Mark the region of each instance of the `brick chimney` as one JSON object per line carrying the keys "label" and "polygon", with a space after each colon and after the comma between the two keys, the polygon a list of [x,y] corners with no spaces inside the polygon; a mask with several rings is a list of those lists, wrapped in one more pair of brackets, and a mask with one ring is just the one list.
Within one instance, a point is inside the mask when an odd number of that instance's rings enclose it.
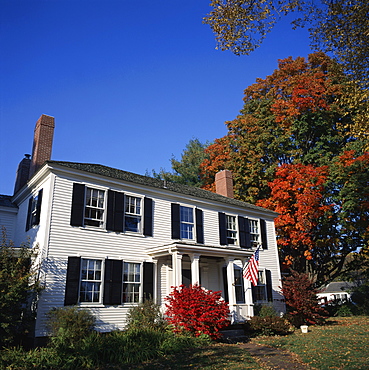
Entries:
{"label": "brick chimney", "polygon": [[37,120],[34,132],[34,137],[33,148],[30,167],[29,178],[41,167],[43,163],[51,158],[52,146],[53,142],[54,126],[54,117],[49,116],[44,114]]}
{"label": "brick chimney", "polygon": [[234,198],[233,187],[233,180],[231,171],[228,170],[224,170],[219,172],[215,175],[215,179],[216,193],[230,198]]}

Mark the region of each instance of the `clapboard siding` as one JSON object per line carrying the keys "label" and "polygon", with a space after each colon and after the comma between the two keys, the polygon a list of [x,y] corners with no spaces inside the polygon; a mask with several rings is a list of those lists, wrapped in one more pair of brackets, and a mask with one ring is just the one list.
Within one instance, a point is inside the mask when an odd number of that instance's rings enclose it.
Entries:
{"label": "clapboard siding", "polygon": [[16,208],[12,208],[0,207],[0,227],[1,231],[4,228],[6,232],[7,242],[12,241],[14,242],[15,232],[16,223],[18,210]]}
{"label": "clapboard siding", "polygon": [[[151,257],[146,253],[149,249],[168,245],[179,241],[172,239],[171,226],[171,204],[175,203],[186,206],[201,209],[203,217],[204,245],[208,247],[221,247],[219,237],[218,212],[222,212],[257,219],[266,217],[262,209],[249,208],[183,195],[175,192],[141,186],[135,188],[131,182],[95,179],[91,175],[80,173],[70,174],[51,172],[20,201],[15,232],[20,242],[30,237],[33,245],[37,243],[40,247],[41,279],[45,287],[38,305],[38,315],[36,325],[36,336],[46,335],[45,325],[47,312],[53,307],[62,307],[64,303],[68,257],[78,256],[86,258],[115,259],[139,263],[151,261]],[[108,231],[104,228],[82,227],[70,226],[73,187],[73,183],[81,183],[91,187],[98,187],[107,190],[117,191],[140,197],[150,197],[153,202],[153,237]],[[124,328],[126,318],[130,305],[106,306],[96,305],[86,305],[98,318],[98,330],[105,331]],[[273,277],[273,287],[275,299],[279,299],[278,290],[280,279],[277,250],[275,239],[273,218],[266,219],[268,242],[268,250],[260,250],[260,267],[271,270]],[[202,283],[206,288],[216,291],[224,289],[222,271],[225,261],[200,256],[200,274]],[[171,292],[173,283],[173,272],[171,255],[157,259],[157,285],[154,290],[160,304],[164,307],[166,296]],[[25,225],[27,214],[29,197],[43,188],[43,200],[40,225],[25,233]],[[190,268],[189,257],[184,258],[186,268]],[[242,267],[243,262],[238,259],[235,263]]]}

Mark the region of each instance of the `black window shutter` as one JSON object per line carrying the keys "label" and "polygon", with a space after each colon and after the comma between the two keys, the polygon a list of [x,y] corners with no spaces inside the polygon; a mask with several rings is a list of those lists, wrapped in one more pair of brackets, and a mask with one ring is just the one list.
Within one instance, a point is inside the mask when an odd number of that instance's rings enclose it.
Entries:
{"label": "black window shutter", "polygon": [[70,224],[73,226],[83,226],[84,214],[85,191],[85,187],[83,184],[75,183],[74,182],[73,187],[72,206]]}
{"label": "black window shutter", "polygon": [[111,190],[108,190],[107,208],[106,221],[106,229],[112,231],[114,231],[114,218],[115,198],[115,192]]}
{"label": "black window shutter", "polygon": [[203,217],[203,211],[200,209],[196,208],[195,210],[196,224],[196,239],[197,243],[202,244],[204,243],[204,236]]}
{"label": "black window shutter", "polygon": [[273,297],[272,280],[271,271],[269,270],[265,270],[266,278],[266,282],[267,296],[267,300],[269,301],[273,301]]}
{"label": "black window shutter", "polygon": [[227,245],[227,240],[226,221],[226,217],[225,213],[221,212],[218,213],[219,225],[219,230],[220,244],[223,245]]}
{"label": "black window shutter", "polygon": [[175,203],[172,203],[171,206],[171,213],[172,239],[180,239],[180,205]]}
{"label": "black window shutter", "polygon": [[262,219],[260,219],[260,225],[261,235],[262,249],[268,249],[267,236],[266,225],[266,221]]}
{"label": "black window shutter", "polygon": [[151,198],[145,197],[144,200],[144,217],[143,234],[146,236],[153,236],[153,201]]}
{"label": "black window shutter", "polygon": [[154,297],[154,263],[150,262],[144,262],[143,265],[143,298],[144,300],[153,299]]}
{"label": "black window shutter", "polygon": [[122,302],[123,272],[123,261],[121,260],[106,259],[105,262],[104,287],[103,302],[104,305],[120,305]]}
{"label": "black window shutter", "polygon": [[65,296],[64,305],[74,305],[78,303],[79,288],[80,282],[80,257],[68,257],[68,262],[66,279],[66,283]]}
{"label": "black window shutter", "polygon": [[252,296],[253,302],[255,304],[257,300],[255,299],[257,298],[256,295],[256,291],[257,287],[256,287],[252,284],[251,285]]}
{"label": "black window shutter", "polygon": [[250,231],[249,219],[245,217],[239,216],[238,217],[239,237],[240,243],[240,247],[245,248],[251,248],[251,244]]}
{"label": "black window shutter", "polygon": [[227,269],[228,268],[224,267],[222,269],[223,276],[224,294],[224,299],[228,304],[229,302],[228,285],[227,273]]}
{"label": "black window shutter", "polygon": [[124,193],[108,190],[107,211],[107,219],[106,226],[107,230],[119,232],[123,232],[124,207]]}
{"label": "black window shutter", "polygon": [[32,196],[29,200],[28,204],[28,208],[26,224],[26,229],[25,229],[27,232],[30,228],[30,223],[32,210],[33,202],[33,198]]}
{"label": "black window shutter", "polygon": [[37,199],[36,210],[36,215],[34,223],[35,225],[39,225],[40,221],[41,207],[42,201],[43,189],[39,190]]}

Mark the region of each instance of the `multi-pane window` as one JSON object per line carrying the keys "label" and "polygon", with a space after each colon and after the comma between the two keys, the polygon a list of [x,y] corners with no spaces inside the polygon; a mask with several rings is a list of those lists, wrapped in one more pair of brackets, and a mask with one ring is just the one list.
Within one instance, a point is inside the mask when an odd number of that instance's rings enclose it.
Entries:
{"label": "multi-pane window", "polygon": [[132,263],[124,262],[123,271],[123,303],[138,303],[140,295],[141,275],[140,271],[142,266],[138,263]]}
{"label": "multi-pane window", "polygon": [[250,218],[249,222],[250,228],[250,237],[252,246],[257,247],[255,246],[259,245],[260,239],[259,228],[259,224],[257,220],[251,220]]}
{"label": "multi-pane window", "polygon": [[84,224],[89,226],[102,227],[104,220],[104,201],[105,191],[92,188],[86,188],[85,207]]}
{"label": "multi-pane window", "polygon": [[130,196],[126,196],[125,211],[125,231],[136,232],[141,232],[142,204],[142,199],[137,197]]}
{"label": "multi-pane window", "polygon": [[181,239],[193,239],[194,222],[193,209],[189,207],[181,206],[180,209],[180,233]]}
{"label": "multi-pane window", "polygon": [[29,219],[28,225],[28,229],[32,228],[35,225],[37,225],[37,213],[38,209],[37,208],[38,200],[38,196],[34,197],[30,200]]}
{"label": "multi-pane window", "polygon": [[234,281],[236,299],[236,303],[240,304],[245,303],[245,295],[243,282],[243,278],[242,269],[238,267],[235,266],[234,269],[234,275],[235,283]]}
{"label": "multi-pane window", "polygon": [[43,190],[41,189],[36,196],[30,198],[29,200],[27,217],[26,226],[26,231],[27,231],[34,226],[39,224],[40,220],[40,215],[42,198],[42,194]]}
{"label": "multi-pane window", "polygon": [[267,286],[265,272],[263,269],[262,271],[258,271],[258,279],[257,286],[254,287],[255,297],[256,301],[267,301]]}
{"label": "multi-pane window", "polygon": [[228,245],[232,245],[237,244],[237,235],[236,220],[236,216],[226,215],[226,219],[227,239],[227,243]]}
{"label": "multi-pane window", "polygon": [[81,259],[81,273],[80,296],[80,302],[100,302],[101,294],[102,272],[102,261],[94,259]]}

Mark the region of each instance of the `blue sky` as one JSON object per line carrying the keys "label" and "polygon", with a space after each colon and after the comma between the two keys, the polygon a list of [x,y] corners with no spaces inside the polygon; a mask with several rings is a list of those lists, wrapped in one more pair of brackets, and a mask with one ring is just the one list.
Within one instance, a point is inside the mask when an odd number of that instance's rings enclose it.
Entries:
{"label": "blue sky", "polygon": [[216,50],[215,38],[209,26],[202,24],[202,19],[209,11],[209,0],[130,0],[0,0],[0,194],[12,195],[18,162],[32,150],[34,125],[42,113],[56,117],[52,160],[97,163],[141,174],[152,170],[171,169],[170,160],[173,154],[178,160],[189,139],[198,138],[202,143],[226,135],[225,121],[234,119],[242,107],[243,90],[259,77],[263,78],[277,69],[277,60],[292,56],[307,56],[310,51],[307,29],[292,31],[288,19],[283,19],[270,34],[259,49],[249,56],[235,56],[231,52]]}

